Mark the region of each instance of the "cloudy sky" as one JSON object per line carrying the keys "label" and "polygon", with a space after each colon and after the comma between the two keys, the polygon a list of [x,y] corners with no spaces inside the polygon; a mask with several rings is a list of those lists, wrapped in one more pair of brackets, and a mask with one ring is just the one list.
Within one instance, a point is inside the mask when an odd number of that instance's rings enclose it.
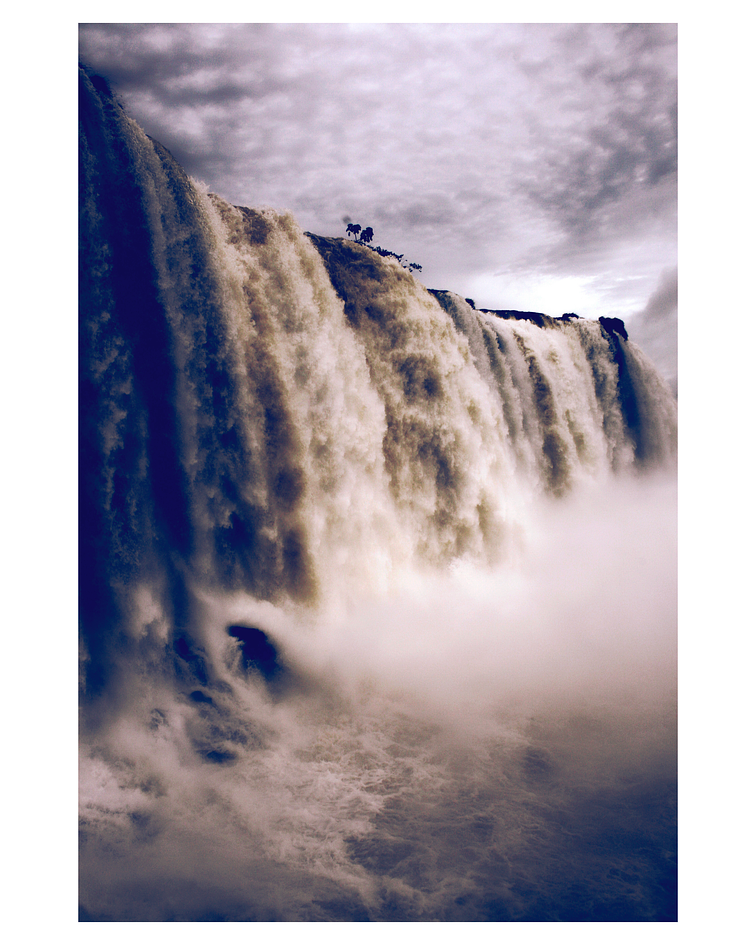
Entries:
{"label": "cloudy sky", "polygon": [[423,265],[422,282],[475,298],[477,306],[629,318],[664,358],[658,339],[676,327],[677,234],[676,199],[677,27],[663,24],[85,24],[80,29],[80,59],[109,79],[133,118],[170,150],[187,171],[233,204],[291,209],[303,228],[324,235],[343,235],[347,219],[374,228],[375,242]]}

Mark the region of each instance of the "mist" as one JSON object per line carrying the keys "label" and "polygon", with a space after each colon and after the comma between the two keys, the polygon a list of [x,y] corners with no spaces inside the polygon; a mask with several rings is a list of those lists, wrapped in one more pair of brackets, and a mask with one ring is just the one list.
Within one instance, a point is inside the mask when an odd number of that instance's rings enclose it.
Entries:
{"label": "mist", "polygon": [[[617,840],[629,816],[648,844],[668,843],[676,761],[676,488],[672,476],[612,482],[533,511],[533,529],[516,565],[475,571],[461,566],[439,577],[416,576],[402,592],[314,615],[238,598],[204,602],[208,627],[242,621],[264,628],[279,649],[293,680],[284,695],[272,693],[262,679],[232,676],[235,694],[212,690],[212,703],[199,703],[145,677],[133,688],[130,708],[85,747],[81,777],[84,843],[81,861],[85,916],[118,920],[293,920],[420,919],[525,919],[543,916],[601,918],[629,884],[644,890],[639,903],[622,914],[641,919],[650,876],[663,885],[665,871],[655,859],[653,867]],[[197,760],[197,744],[222,737],[227,759]],[[582,874],[578,893],[563,890],[566,865],[571,884]]]}
{"label": "mist", "polygon": [[629,322],[634,337],[652,359],[675,393],[677,389],[678,362],[677,356],[678,310],[678,272],[676,267],[664,271],[661,276],[644,309],[634,315]]}

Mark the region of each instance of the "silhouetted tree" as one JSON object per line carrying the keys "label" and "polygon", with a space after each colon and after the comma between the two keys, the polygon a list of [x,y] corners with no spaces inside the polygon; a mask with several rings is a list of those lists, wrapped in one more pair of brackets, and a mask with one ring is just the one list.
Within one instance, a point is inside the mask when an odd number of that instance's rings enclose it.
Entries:
{"label": "silhouetted tree", "polygon": [[[346,225],[346,232],[348,236],[352,236],[355,240],[366,246],[371,243],[374,237],[374,232],[372,227],[368,226],[363,229],[359,224],[353,224],[351,223]],[[397,260],[403,268],[416,271],[421,271],[422,267],[420,264],[407,262],[404,258],[404,254],[398,254],[392,251],[385,249],[380,246],[369,246],[370,249],[384,257],[391,257]]]}

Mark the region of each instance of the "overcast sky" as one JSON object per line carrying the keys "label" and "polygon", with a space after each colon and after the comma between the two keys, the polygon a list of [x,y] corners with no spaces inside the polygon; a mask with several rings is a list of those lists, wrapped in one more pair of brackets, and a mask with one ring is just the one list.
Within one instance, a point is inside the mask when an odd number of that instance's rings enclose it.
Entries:
{"label": "overcast sky", "polygon": [[676,199],[677,29],[675,25],[567,24],[90,24],[80,29],[82,61],[109,79],[132,117],[164,144],[193,177],[234,204],[291,209],[304,229],[331,236],[344,235],[346,219],[374,228],[375,242],[423,265],[422,282],[472,297],[480,307],[631,317],[663,334],[670,314],[676,315],[677,218]]}

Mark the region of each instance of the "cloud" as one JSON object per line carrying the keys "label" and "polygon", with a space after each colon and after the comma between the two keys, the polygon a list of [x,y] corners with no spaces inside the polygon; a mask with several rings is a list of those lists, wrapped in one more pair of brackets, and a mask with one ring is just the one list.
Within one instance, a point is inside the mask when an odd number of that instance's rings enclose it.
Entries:
{"label": "cloud", "polygon": [[598,27],[592,32],[569,27],[555,40],[555,55],[570,64],[559,67],[546,86],[549,95],[575,113],[576,119],[560,123],[553,110],[540,108],[531,115],[531,132],[544,154],[535,175],[521,162],[520,186],[534,205],[542,208],[564,238],[550,254],[552,260],[574,253],[576,242],[579,247],[595,247],[601,240],[622,238],[648,225],[649,217],[673,213],[676,199],[676,85],[673,64],[675,41],[674,31],[629,27]]}
{"label": "cloud", "polygon": [[[656,261],[651,265],[637,252],[631,273],[643,279],[621,284],[635,293],[622,310],[638,310],[662,266],[674,264],[676,31],[675,25],[567,24],[84,24],[81,29],[81,57],[111,80],[131,114],[173,153],[189,173],[235,204],[292,209],[303,228],[329,235],[342,234],[344,213],[376,229],[376,240],[423,263],[425,283],[467,293],[463,283],[492,273],[557,275],[602,280],[636,248],[654,241]],[[506,306],[504,297],[487,302]]]}

